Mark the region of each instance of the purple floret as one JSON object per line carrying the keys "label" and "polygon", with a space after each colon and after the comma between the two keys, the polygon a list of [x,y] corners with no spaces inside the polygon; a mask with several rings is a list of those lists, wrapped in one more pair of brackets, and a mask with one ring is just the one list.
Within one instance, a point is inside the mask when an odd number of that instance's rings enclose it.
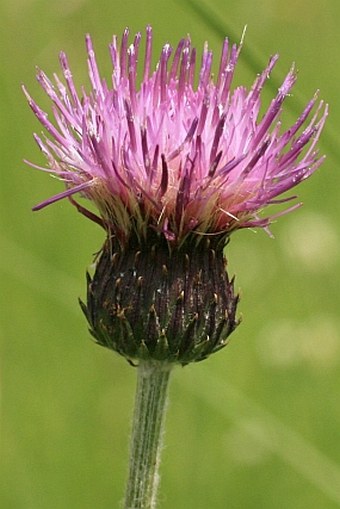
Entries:
{"label": "purple floret", "polygon": [[[248,227],[265,227],[276,217],[300,205],[296,204],[274,215],[261,217],[260,212],[268,205],[282,203],[296,197],[278,197],[311,175],[325,159],[318,154],[316,146],[328,112],[327,106],[315,96],[307,105],[294,125],[283,132],[280,117],[283,103],[296,81],[296,71],[292,67],[265,113],[260,117],[261,92],[277,61],[277,55],[271,57],[266,68],[256,79],[250,91],[243,87],[231,88],[235,69],[242,45],[230,44],[226,38],[222,47],[219,68],[215,80],[212,76],[212,54],[206,43],[199,66],[196,51],[189,38],[182,39],[174,51],[168,43],[163,46],[156,68],[152,72],[152,29],[147,27],[143,59],[140,46],[142,36],[139,32],[129,44],[129,30],[125,30],[119,44],[116,35],[109,47],[113,68],[111,84],[100,76],[90,36],[86,40],[91,91],[77,93],[66,55],[61,52],[60,59],[64,83],[55,74],[52,82],[42,71],[38,71],[37,79],[53,103],[52,122],[23,88],[32,109],[48,134],[34,137],[49,164],[47,170],[64,182],[67,189],[35,206],[37,210],[66,197],[89,217],[95,216],[76,203],[72,196],[77,193],[95,203],[105,225],[120,239],[127,238],[132,227],[142,234],[149,227],[164,234],[170,242],[179,242],[190,232],[201,234],[229,233],[236,229]],[[142,61],[141,76],[137,74],[137,61]]]}

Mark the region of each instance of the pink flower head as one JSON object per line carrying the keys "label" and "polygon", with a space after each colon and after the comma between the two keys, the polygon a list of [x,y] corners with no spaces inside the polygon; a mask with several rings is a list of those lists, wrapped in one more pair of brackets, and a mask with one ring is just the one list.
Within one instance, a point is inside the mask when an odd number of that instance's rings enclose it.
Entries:
{"label": "pink flower head", "polygon": [[49,171],[65,183],[67,189],[33,208],[38,210],[67,196],[79,210],[93,219],[97,217],[74,201],[73,195],[78,193],[94,202],[100,213],[100,221],[123,242],[133,230],[143,236],[149,228],[163,233],[168,242],[180,243],[188,233],[206,234],[229,233],[238,228],[267,226],[275,216],[260,218],[259,213],[267,205],[285,202],[294,197],[276,198],[311,175],[322,163],[324,157],[319,157],[316,146],[327,115],[327,108],[322,101],[316,106],[317,96],[310,100],[296,122],[286,130],[282,130],[280,116],[283,102],[290,92],[296,80],[296,72],[292,67],[265,113],[260,115],[261,91],[277,60],[277,55],[271,57],[266,68],[256,79],[249,91],[243,85],[232,90],[231,85],[241,46],[231,45],[226,38],[223,44],[217,76],[212,78],[212,53],[205,44],[197,77],[197,56],[189,38],[182,39],[174,51],[168,43],[163,46],[156,68],[152,72],[152,29],[147,26],[142,74],[137,76],[137,62],[142,59],[140,52],[141,33],[137,34],[132,43],[128,43],[129,31],[125,30],[119,44],[115,35],[109,48],[113,67],[112,80],[109,84],[100,76],[90,36],[86,37],[89,74],[92,88],[89,94],[82,89],[81,97],[75,87],[66,55],[61,52],[60,59],[64,83],[55,74],[53,82],[40,70],[37,79],[53,103],[53,123],[24,89],[31,108],[48,133],[42,137],[35,135],[36,142],[48,160]]}

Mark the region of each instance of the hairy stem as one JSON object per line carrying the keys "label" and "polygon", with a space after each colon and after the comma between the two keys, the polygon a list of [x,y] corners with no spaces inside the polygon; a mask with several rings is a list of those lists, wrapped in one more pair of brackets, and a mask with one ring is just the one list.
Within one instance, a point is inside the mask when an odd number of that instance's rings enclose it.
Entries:
{"label": "hairy stem", "polygon": [[167,393],[171,364],[155,361],[141,361],[138,367],[138,373],[130,450],[129,474],[126,491],[124,509],[156,509],[157,490],[159,482],[159,473],[160,455],[162,447],[162,434],[167,398]]}

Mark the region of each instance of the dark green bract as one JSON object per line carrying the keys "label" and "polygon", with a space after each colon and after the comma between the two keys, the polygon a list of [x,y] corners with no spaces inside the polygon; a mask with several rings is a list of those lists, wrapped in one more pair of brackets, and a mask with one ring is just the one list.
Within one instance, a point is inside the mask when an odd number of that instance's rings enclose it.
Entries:
{"label": "dark green bract", "polygon": [[87,305],[81,304],[90,325],[90,331],[97,343],[117,352],[133,363],[139,360],[151,359],[183,364],[203,360],[212,353],[226,346],[228,337],[238,324],[236,317],[236,309],[239,297],[234,294],[233,280],[229,280],[226,270],[226,263],[223,253],[225,239],[203,238],[197,244],[197,236],[186,240],[181,247],[170,248],[163,235],[153,233],[143,242],[132,237],[128,245],[123,247],[118,242],[108,239],[104,245],[98,261],[93,279],[88,276]]}

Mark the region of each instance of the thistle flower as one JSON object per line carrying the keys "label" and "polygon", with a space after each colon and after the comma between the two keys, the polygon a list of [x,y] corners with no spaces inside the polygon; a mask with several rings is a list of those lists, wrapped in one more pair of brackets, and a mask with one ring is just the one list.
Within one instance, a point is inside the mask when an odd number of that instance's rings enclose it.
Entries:
{"label": "thistle flower", "polygon": [[[109,48],[113,67],[111,84],[100,77],[90,36],[86,41],[91,92],[78,95],[66,55],[61,52],[60,59],[64,83],[55,74],[53,83],[40,69],[36,79],[53,102],[53,123],[24,89],[32,110],[50,136],[34,137],[48,162],[48,168],[39,168],[52,173],[65,183],[66,189],[33,208],[37,210],[66,197],[86,216],[101,224],[107,232],[107,239],[102,249],[93,279],[88,278],[87,306],[83,305],[93,335],[98,343],[113,349],[132,361],[136,359],[152,359],[186,363],[203,359],[226,344],[228,336],[237,326],[236,309],[238,300],[227,274],[223,250],[233,230],[251,227],[267,228],[274,218],[297,207],[299,202],[272,216],[262,216],[261,211],[268,205],[285,203],[296,196],[277,198],[311,175],[324,160],[315,149],[327,115],[327,107],[314,96],[291,127],[283,131],[280,119],[282,105],[296,81],[296,72],[293,66],[264,114],[260,116],[261,92],[279,56],[272,56],[263,72],[259,74],[250,90],[242,86],[232,89],[232,82],[241,47],[224,40],[217,77],[212,77],[212,53],[205,44],[200,65],[189,38],[182,39],[174,51],[168,43],[162,49],[156,68],[152,71],[152,30],[147,26],[143,64],[139,67],[141,33],[129,44],[129,31],[125,29],[120,44],[115,36]],[[76,193],[96,204],[99,217],[74,200]]]}

